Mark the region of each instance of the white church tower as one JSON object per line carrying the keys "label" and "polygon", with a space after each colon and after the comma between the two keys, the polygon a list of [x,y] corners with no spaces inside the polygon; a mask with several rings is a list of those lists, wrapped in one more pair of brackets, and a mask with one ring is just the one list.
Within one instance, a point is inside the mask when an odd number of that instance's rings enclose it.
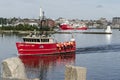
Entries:
{"label": "white church tower", "polygon": [[41,7],[40,6],[40,10],[39,17],[41,21],[43,17],[43,12]]}
{"label": "white church tower", "polygon": [[40,20],[44,20],[45,18],[45,14],[44,16],[45,13],[40,6],[40,11],[39,18]]}

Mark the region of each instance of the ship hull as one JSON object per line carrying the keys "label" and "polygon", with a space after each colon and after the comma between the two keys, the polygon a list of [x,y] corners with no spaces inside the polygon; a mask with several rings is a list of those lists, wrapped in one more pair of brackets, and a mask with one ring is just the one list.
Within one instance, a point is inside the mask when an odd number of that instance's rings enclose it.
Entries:
{"label": "ship hull", "polygon": [[[44,44],[36,43],[29,43],[21,42],[17,42],[16,45],[18,52],[19,55],[33,55],[48,54],[53,54],[62,53],[71,52],[75,52],[76,48],[75,41],[71,42],[75,44],[72,44],[72,46],[70,45],[63,45],[65,44],[55,43]],[[57,45],[59,44],[59,46]]]}
{"label": "ship hull", "polygon": [[74,28],[72,26],[68,25],[60,25],[60,29],[63,30],[86,30],[89,29],[85,26],[82,26]]}
{"label": "ship hull", "polygon": [[85,27],[81,27],[83,28],[61,28],[61,30],[87,30],[87,28]]}

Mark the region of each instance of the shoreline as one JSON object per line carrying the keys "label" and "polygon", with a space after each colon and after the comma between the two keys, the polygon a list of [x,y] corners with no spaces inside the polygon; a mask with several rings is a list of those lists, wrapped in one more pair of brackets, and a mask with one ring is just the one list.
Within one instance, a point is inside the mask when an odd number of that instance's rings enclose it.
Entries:
{"label": "shoreline", "polygon": [[[87,34],[113,34],[110,32],[106,32],[102,31],[100,32],[88,31],[76,32],[72,31],[74,32],[65,31],[67,32],[63,32],[59,31],[61,32],[57,31],[46,31],[49,35],[49,33],[52,34],[56,33],[63,34],[69,34],[74,33]],[[11,30],[0,30],[0,34],[7,33],[12,33],[21,34],[25,34],[34,33],[35,31],[25,31]],[[38,33],[43,32],[41,31],[36,31],[37,34]]]}
{"label": "shoreline", "polygon": [[[24,34],[28,34],[32,32],[32,33],[36,31],[33,31],[19,31],[7,30],[0,30],[0,34],[5,33],[11,33]],[[45,32],[51,33],[55,33],[55,31],[47,31]],[[37,31],[35,32],[38,33],[42,31]]]}

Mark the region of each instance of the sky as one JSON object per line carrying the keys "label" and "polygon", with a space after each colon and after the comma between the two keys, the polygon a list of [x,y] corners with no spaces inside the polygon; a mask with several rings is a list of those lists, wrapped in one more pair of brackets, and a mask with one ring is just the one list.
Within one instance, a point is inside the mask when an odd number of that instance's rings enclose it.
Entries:
{"label": "sky", "polygon": [[120,17],[120,0],[0,0],[0,17],[10,18],[12,17],[29,18],[39,18],[39,11],[41,6],[45,13],[45,15],[47,18],[58,19],[56,18],[62,17],[68,19],[78,19],[89,20],[93,20],[100,19],[102,17],[107,19],[110,20],[114,17]]}

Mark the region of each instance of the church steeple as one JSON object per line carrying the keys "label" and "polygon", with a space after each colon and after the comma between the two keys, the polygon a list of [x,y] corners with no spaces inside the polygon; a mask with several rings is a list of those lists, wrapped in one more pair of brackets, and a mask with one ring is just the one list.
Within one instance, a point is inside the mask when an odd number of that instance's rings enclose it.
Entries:
{"label": "church steeple", "polygon": [[45,13],[40,6],[40,12],[39,19],[41,20],[45,20]]}
{"label": "church steeple", "polygon": [[41,6],[40,9],[39,19],[42,20],[43,16],[43,12]]}

